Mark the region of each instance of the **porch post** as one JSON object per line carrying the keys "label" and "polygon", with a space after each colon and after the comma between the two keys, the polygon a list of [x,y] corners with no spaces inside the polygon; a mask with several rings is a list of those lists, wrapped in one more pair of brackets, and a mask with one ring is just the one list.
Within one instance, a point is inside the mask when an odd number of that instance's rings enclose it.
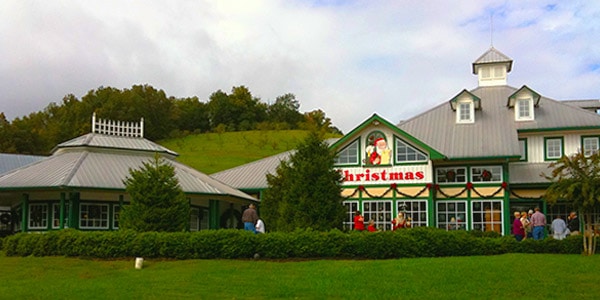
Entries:
{"label": "porch post", "polygon": [[21,219],[21,231],[23,232],[27,232],[28,230],[28,211],[29,199],[29,195],[27,194],[22,194],[22,206],[21,210],[22,214]]}
{"label": "porch post", "polygon": [[64,229],[64,225],[65,209],[65,203],[66,195],[64,192],[60,194],[59,216],[59,227],[61,230]]}
{"label": "porch post", "polygon": [[219,201],[217,200],[209,200],[209,229],[218,229],[220,228],[219,207]]}

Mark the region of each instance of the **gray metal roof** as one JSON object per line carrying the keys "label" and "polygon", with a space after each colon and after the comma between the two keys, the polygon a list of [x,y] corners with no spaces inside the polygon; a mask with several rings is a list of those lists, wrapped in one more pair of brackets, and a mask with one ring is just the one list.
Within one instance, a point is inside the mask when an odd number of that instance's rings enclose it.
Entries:
{"label": "gray metal roof", "polygon": [[551,175],[552,169],[548,168],[549,163],[513,163],[509,164],[510,182],[514,184],[523,184],[542,183],[547,184],[550,182],[539,174],[543,174]]}
{"label": "gray metal roof", "polygon": [[[144,162],[150,162],[156,152],[149,151],[155,144],[142,138],[126,137],[110,137],[115,139],[105,139],[91,134],[59,145],[58,150],[51,156],[22,168],[0,175],[0,190],[69,188],[80,189],[108,189],[125,190],[124,179],[130,176],[129,169],[140,169]],[[256,201],[256,199],[209,176],[170,158],[170,154],[175,153],[163,147],[159,147],[156,149],[165,149],[163,155],[167,163],[171,164],[175,169],[176,176],[184,192],[194,194],[205,194],[219,197],[224,196]],[[85,140],[89,143],[95,139],[94,146],[81,146],[76,141]],[[97,141],[108,141],[106,147]],[[65,147],[65,145],[78,146],[73,148]],[[119,146],[115,147],[114,141],[118,141]],[[130,149],[123,145],[131,145]]]}
{"label": "gray metal roof", "polygon": [[456,124],[456,114],[447,102],[401,123],[398,127],[452,159],[461,158],[521,156],[518,141],[518,130],[536,130],[600,126],[600,116],[592,112],[554,100],[542,96],[538,107],[534,108],[535,121],[515,121],[514,108],[507,107],[507,99],[518,89],[508,86],[493,86],[491,87],[478,87],[470,92],[481,99],[481,110],[475,110],[475,122],[471,124]]}
{"label": "gray metal roof", "polygon": [[472,66],[473,70],[473,74],[477,74],[476,66],[479,65],[484,64],[501,63],[505,63],[507,66],[507,72],[511,72],[512,64],[513,60],[504,54],[493,47],[492,47],[477,59],[473,62]]}
{"label": "gray metal roof", "polygon": [[178,153],[164,147],[144,138],[138,137],[114,136],[95,133],[90,133],[85,135],[84,135],[62,143],[56,146],[53,151],[54,152],[62,148],[79,147],[94,147],[115,149],[134,150],[163,153],[178,157]]}
{"label": "gray metal roof", "polygon": [[281,161],[288,160],[295,150],[291,150],[243,165],[234,168],[211,174],[212,177],[233,187],[240,189],[262,189],[268,186],[266,176],[268,174],[275,174],[277,168],[281,162]]}
{"label": "gray metal roof", "polygon": [[600,109],[600,100],[598,99],[588,99],[584,100],[562,100],[563,103],[581,108],[590,110],[595,112],[595,111]]}
{"label": "gray metal roof", "polygon": [[45,158],[44,156],[27,155],[15,154],[6,154],[0,153],[0,174],[22,167]]}

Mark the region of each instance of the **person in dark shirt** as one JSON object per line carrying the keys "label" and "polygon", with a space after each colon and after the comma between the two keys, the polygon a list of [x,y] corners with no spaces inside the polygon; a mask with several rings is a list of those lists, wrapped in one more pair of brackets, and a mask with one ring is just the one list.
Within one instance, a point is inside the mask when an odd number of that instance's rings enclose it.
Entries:
{"label": "person in dark shirt", "polygon": [[259,218],[257,213],[256,211],[256,207],[254,204],[250,204],[248,208],[243,212],[242,217],[242,221],[244,224],[244,229],[256,233],[256,229],[255,227],[257,222]]}
{"label": "person in dark shirt", "polygon": [[572,211],[569,216],[568,219],[568,223],[567,228],[569,229],[570,233],[570,235],[578,235],[580,232],[580,222],[576,212],[574,211]]}

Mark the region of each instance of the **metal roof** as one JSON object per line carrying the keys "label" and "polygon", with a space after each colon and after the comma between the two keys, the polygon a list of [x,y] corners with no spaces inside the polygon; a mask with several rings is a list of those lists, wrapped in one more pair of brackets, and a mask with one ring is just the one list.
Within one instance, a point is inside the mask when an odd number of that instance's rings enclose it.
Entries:
{"label": "metal roof", "polygon": [[274,174],[281,161],[288,160],[295,150],[291,150],[286,152],[285,152],[230,169],[211,174],[212,177],[229,185],[239,189],[262,189],[268,186],[266,174]]}
{"label": "metal roof", "polygon": [[540,183],[547,184],[550,182],[540,175],[543,173],[550,175],[553,170],[548,167],[551,163],[509,163],[510,182],[514,184],[525,184]]}
{"label": "metal roof", "polygon": [[45,158],[44,156],[27,155],[15,154],[8,154],[0,153],[0,174],[22,167]]}
{"label": "metal roof", "polygon": [[150,148],[162,150],[162,157],[175,168],[175,173],[181,187],[185,193],[219,196],[229,196],[241,199],[256,201],[256,199],[209,176],[170,158],[174,152],[160,146],[154,148],[154,143],[142,138],[126,137],[109,137],[96,134],[89,134],[59,145],[53,155],[22,168],[0,175],[0,190],[35,189],[105,189],[126,190],[123,180],[130,176],[129,169],[140,169],[144,162],[151,162],[156,152],[150,152]]}
{"label": "metal roof", "polygon": [[481,99],[481,110],[475,110],[475,122],[471,124],[456,124],[456,113],[447,102],[401,123],[398,127],[439,151],[450,159],[464,158],[520,156],[518,137],[518,130],[537,130],[586,127],[600,127],[600,115],[545,97],[541,97],[539,104],[534,110],[535,121],[515,121],[514,108],[506,107],[507,99],[518,89],[508,86],[493,86],[489,87],[478,87],[470,92]]}
{"label": "metal roof", "polygon": [[507,72],[511,72],[512,64],[513,60],[498,50],[492,47],[477,59],[473,62],[472,66],[473,70],[473,74],[477,74],[476,65],[486,64],[503,63],[507,65]]}

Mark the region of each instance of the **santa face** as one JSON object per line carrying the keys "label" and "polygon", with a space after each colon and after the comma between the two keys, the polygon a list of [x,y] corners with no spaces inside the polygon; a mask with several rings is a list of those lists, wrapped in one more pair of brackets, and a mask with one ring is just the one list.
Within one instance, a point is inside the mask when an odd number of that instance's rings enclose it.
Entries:
{"label": "santa face", "polygon": [[381,139],[376,142],[376,146],[378,150],[379,153],[381,151],[387,149],[387,144],[385,140],[383,139]]}

